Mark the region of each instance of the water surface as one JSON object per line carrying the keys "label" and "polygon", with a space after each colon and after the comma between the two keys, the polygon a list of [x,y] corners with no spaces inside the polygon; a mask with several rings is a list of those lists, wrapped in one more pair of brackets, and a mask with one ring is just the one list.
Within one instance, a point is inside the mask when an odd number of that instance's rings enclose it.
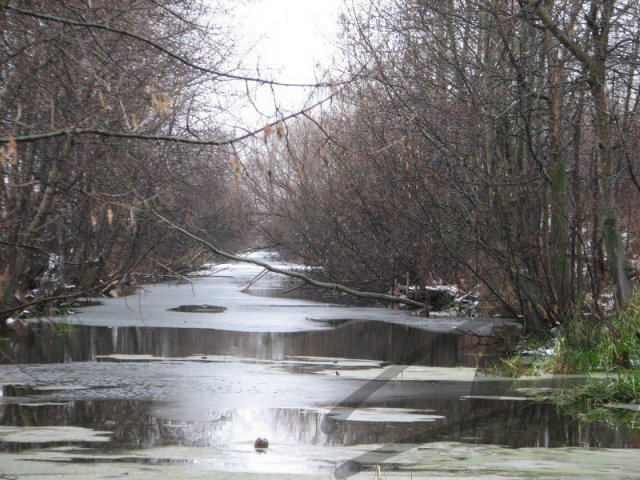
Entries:
{"label": "water surface", "polygon": [[[402,478],[523,478],[572,478],[565,465],[583,466],[588,464],[610,478],[633,478],[640,465],[640,434],[626,427],[578,421],[558,414],[549,404],[531,402],[526,396],[531,388],[554,388],[573,379],[554,377],[515,381],[485,377],[475,370],[492,351],[493,339],[481,337],[495,324],[482,319],[420,318],[401,310],[331,305],[298,299],[249,295],[240,290],[261,271],[248,265],[212,269],[192,284],[149,285],[135,296],[108,300],[64,319],[64,326],[48,321],[37,326],[35,344],[1,341],[0,387],[0,474],[14,478],[107,477],[130,474],[132,478],[218,477],[235,478],[290,475],[323,478],[365,475],[369,479],[378,464],[386,475]],[[225,307],[218,313],[193,313],[169,311],[181,305],[205,305]],[[253,450],[253,440],[267,436],[271,445],[264,454]],[[255,286],[262,293],[273,292],[278,280],[269,278]]]}

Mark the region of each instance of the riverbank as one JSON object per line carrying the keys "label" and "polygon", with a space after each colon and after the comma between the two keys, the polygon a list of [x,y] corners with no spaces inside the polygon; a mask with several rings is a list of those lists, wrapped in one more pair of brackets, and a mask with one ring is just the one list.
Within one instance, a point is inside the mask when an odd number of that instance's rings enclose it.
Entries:
{"label": "riverbank", "polygon": [[511,353],[489,367],[489,371],[498,374],[515,376],[526,375],[580,374],[587,377],[585,384],[571,386],[550,394],[544,401],[551,401],[563,411],[579,417],[592,419],[605,418],[614,421],[623,421],[635,428],[640,428],[640,421],[637,417],[640,410],[640,289],[636,289],[624,309],[611,314],[606,321],[580,317],[568,322],[558,330],[557,336],[543,341],[524,341]]}

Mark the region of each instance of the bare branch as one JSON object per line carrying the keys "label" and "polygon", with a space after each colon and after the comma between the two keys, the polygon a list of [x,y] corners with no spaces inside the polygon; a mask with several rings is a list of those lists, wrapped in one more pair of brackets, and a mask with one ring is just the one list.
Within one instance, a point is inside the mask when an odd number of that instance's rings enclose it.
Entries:
{"label": "bare branch", "polygon": [[83,127],[68,127],[61,129],[48,132],[40,132],[21,136],[0,138],[0,144],[7,144],[11,141],[18,143],[25,143],[70,135],[95,135],[105,137],[122,138],[138,140],[170,142],[185,144],[209,146],[221,146],[230,145],[249,138],[261,133],[267,128],[274,128],[279,122],[284,121],[303,115],[330,100],[336,95],[336,92],[304,109],[283,117],[262,127],[239,136],[227,139],[205,139],[191,138],[167,135],[154,135],[106,130],[106,129]]}
{"label": "bare branch", "polygon": [[191,239],[199,243],[217,255],[221,256],[234,261],[251,264],[261,267],[271,272],[298,279],[306,283],[321,288],[341,292],[355,297],[374,300],[379,300],[394,303],[399,303],[418,308],[424,308],[425,304],[406,298],[371,292],[365,292],[347,287],[336,283],[319,281],[302,273],[296,271],[275,267],[265,262],[229,253],[222,250],[186,229],[176,224],[154,210],[149,209],[162,223],[167,225]]}
{"label": "bare branch", "polygon": [[99,29],[131,38],[144,43],[189,67],[204,73],[210,74],[228,79],[256,83],[264,85],[268,85],[288,87],[298,87],[309,88],[332,87],[348,83],[348,81],[338,82],[302,83],[283,82],[267,80],[268,79],[233,74],[225,72],[218,71],[199,65],[180,55],[175,53],[156,42],[146,37],[134,33],[130,31],[112,27],[107,24],[79,21],[71,19],[18,8],[6,5],[3,10],[17,14],[29,16],[44,20],[56,22],[79,27],[84,27],[90,29]]}

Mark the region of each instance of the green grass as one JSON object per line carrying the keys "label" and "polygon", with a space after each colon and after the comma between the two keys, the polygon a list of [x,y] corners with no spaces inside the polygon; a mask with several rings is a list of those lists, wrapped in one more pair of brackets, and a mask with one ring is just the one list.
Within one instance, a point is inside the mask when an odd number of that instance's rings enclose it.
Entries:
{"label": "green grass", "polygon": [[51,331],[57,336],[63,338],[67,338],[76,330],[76,326],[72,324],[64,322],[54,321],[50,323]]}
{"label": "green grass", "polygon": [[[527,341],[511,351],[515,352],[501,359],[499,363],[489,368],[489,372],[510,376],[544,374],[587,374],[597,373],[601,375],[587,378],[584,384],[566,388],[549,398],[563,411],[585,418],[595,419],[613,415],[612,410],[603,407],[610,403],[640,404],[640,290],[636,288],[626,308],[609,315],[608,323],[582,317],[569,320],[563,325],[557,338],[548,340],[545,346],[553,349],[552,355],[525,355],[524,351],[540,347],[539,340]],[[639,428],[638,414],[629,415],[627,411],[624,417],[631,418],[634,427]]]}
{"label": "green grass", "polygon": [[604,325],[600,322],[588,322],[583,319],[573,320],[567,323],[562,329],[559,338],[559,348],[556,354],[558,367],[562,370],[578,373],[588,373],[593,371],[608,372],[615,372],[640,365],[640,290],[636,290],[632,296],[629,303],[625,309],[615,312],[609,317],[610,325]]}
{"label": "green grass", "polygon": [[571,389],[565,389],[556,395],[555,399],[558,406],[564,409],[569,409],[578,407],[582,410],[590,410],[611,403],[636,404],[640,403],[640,369],[633,369],[620,372],[610,377],[602,378],[589,378],[585,384]]}
{"label": "green grass", "polygon": [[554,402],[560,411],[588,421],[599,420],[604,420],[608,423],[618,425],[623,424],[632,428],[640,428],[640,413],[606,406],[612,404],[631,404],[636,405],[640,404],[640,369],[636,368],[622,371],[613,376],[605,378],[590,378],[582,385],[564,389],[552,395],[549,399]]}

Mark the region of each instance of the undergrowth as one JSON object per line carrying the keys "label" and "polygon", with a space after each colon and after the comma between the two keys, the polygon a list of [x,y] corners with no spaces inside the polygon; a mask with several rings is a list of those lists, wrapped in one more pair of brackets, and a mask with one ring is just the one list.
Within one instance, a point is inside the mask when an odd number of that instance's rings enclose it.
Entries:
{"label": "undergrowth", "polygon": [[54,335],[60,337],[65,338],[73,334],[76,329],[75,325],[65,322],[50,322],[50,328]]}
{"label": "undergrowth", "polygon": [[[569,320],[562,326],[557,336],[541,344],[540,340],[526,341],[517,347],[508,349],[512,352],[487,369],[489,373],[512,376],[551,374],[583,374],[588,376],[584,383],[564,388],[549,397],[562,411],[590,419],[601,418],[606,415],[610,415],[611,409],[604,406],[614,404],[625,404],[640,405],[640,289],[636,289],[626,307],[610,315],[607,322],[598,322],[582,317]],[[634,427],[640,427],[640,412],[629,416]]]}

